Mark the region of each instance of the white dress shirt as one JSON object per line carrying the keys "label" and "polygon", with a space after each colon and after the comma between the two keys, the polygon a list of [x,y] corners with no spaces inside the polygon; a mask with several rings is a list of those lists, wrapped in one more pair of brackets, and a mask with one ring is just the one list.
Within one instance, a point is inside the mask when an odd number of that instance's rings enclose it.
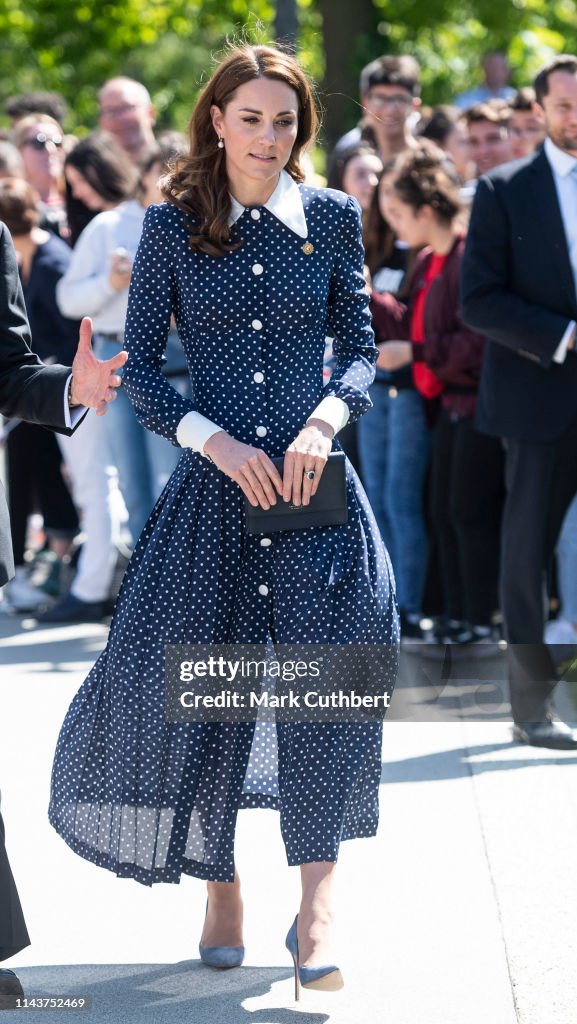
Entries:
{"label": "white dress shirt", "polygon": [[[552,170],[567,242],[569,256],[577,292],[577,169],[577,159],[555,145],[549,137],[544,142],[544,151]],[[575,335],[576,326],[575,321],[571,321],[568,325],[553,357],[554,362],[564,363],[569,342]]]}

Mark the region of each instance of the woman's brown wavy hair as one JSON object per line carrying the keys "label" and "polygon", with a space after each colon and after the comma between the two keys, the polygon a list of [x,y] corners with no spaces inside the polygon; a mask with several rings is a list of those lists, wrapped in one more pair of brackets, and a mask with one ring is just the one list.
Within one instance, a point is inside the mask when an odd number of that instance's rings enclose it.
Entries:
{"label": "woman's brown wavy hair", "polygon": [[189,127],[190,151],[176,162],[174,171],[163,179],[161,188],[165,198],[191,217],[189,243],[192,249],[215,256],[220,256],[240,247],[241,241],[231,242],[229,236],[230,200],[225,151],[217,146],[218,138],[212,123],[210,108],[215,104],[223,112],[239,86],[256,79],[267,78],[283,82],[295,91],[298,98],[298,123],[296,140],[285,170],[299,184],[305,176],[300,164],[300,156],[315,136],[318,124],[312,88],[305,74],[292,56],[271,46],[257,45],[241,45],[233,48],[222,61],[201,93],[192,115]]}

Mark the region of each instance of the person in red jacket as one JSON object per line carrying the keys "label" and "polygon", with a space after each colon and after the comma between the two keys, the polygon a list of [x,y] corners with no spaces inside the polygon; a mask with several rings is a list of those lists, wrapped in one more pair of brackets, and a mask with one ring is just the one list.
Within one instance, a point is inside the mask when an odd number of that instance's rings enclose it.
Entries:
{"label": "person in red jacket", "polygon": [[400,158],[396,163],[389,208],[396,232],[409,246],[425,246],[416,263],[409,300],[405,306],[387,295],[373,295],[374,328],[380,341],[378,366],[391,371],[411,362],[416,388],[428,399],[438,396],[441,408],[434,435],[430,491],[432,520],[438,547],[445,606],[445,620],[439,635],[443,641],[478,642],[491,636],[492,618],[498,606],[499,529],[504,492],[502,447],[499,440],[476,432],[473,422],[485,342],[483,336],[465,325],[460,312],[459,286],[465,238],[458,180],[444,152],[424,141],[419,149]]}

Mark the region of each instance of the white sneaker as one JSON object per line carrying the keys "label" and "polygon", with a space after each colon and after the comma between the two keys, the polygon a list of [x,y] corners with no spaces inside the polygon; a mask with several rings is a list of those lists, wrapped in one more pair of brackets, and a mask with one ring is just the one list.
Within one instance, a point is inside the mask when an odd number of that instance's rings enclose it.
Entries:
{"label": "white sneaker", "polygon": [[577,645],[577,631],[569,621],[562,619],[556,619],[547,623],[545,629],[545,643],[552,645]]}
{"label": "white sneaker", "polygon": [[41,606],[47,604],[47,600],[46,595],[28,581],[26,567],[20,566],[16,568],[14,578],[6,586],[4,591],[5,599],[13,610],[19,612],[24,612],[36,610]]}

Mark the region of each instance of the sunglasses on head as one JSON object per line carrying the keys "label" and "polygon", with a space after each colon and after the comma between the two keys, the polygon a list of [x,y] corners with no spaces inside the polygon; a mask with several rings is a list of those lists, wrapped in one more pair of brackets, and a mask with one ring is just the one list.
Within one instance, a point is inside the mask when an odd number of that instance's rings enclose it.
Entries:
{"label": "sunglasses on head", "polygon": [[46,148],[50,143],[56,148],[61,148],[63,145],[63,137],[59,135],[50,137],[40,131],[33,137],[25,140],[23,144],[39,150]]}

